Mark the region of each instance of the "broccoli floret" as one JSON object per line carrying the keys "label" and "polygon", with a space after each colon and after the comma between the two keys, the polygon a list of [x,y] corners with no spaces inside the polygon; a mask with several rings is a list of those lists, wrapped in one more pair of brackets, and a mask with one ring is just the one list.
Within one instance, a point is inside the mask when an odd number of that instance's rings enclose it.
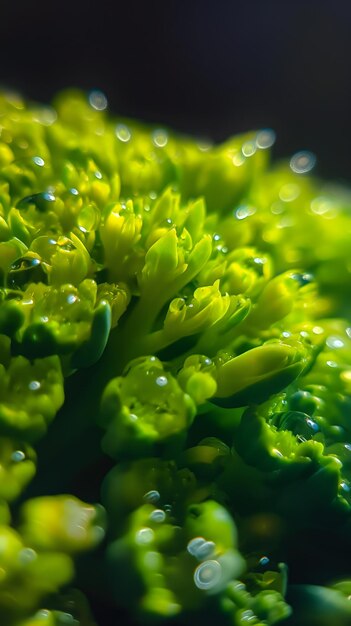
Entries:
{"label": "broccoli floret", "polygon": [[[88,95],[71,90],[58,96],[51,107],[27,103],[15,94],[0,93],[0,623],[9,626],[95,626],[82,591],[96,608],[106,603],[113,624],[122,608],[137,623],[216,623],[224,625],[323,624],[335,611],[335,623],[349,624],[350,569],[344,555],[351,544],[351,328],[350,309],[351,191],[323,183],[299,166],[312,157],[302,152],[290,161],[270,165],[273,130],[252,132],[215,146],[130,120],[116,119],[106,111],[106,100],[97,90]],[[313,533],[340,554],[321,575],[317,559],[309,578],[293,559],[294,548],[309,549]]]}

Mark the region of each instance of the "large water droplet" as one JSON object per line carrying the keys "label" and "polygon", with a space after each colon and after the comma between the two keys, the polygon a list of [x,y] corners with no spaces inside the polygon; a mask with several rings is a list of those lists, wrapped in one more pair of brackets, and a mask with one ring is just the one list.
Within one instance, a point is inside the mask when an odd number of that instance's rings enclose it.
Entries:
{"label": "large water droplet", "polygon": [[221,566],[219,562],[215,560],[208,560],[200,564],[196,569],[194,573],[194,580],[195,584],[199,589],[203,590],[207,590],[212,588],[217,585],[220,581],[222,576],[222,570]]}
{"label": "large water droplet", "polygon": [[316,156],[312,152],[306,151],[300,151],[293,155],[290,161],[290,167],[294,173],[301,174],[306,173],[313,169],[316,163]]}
{"label": "large water droplet", "polygon": [[34,206],[38,211],[43,212],[47,211],[52,206],[50,206],[56,199],[54,194],[50,191],[46,191],[24,197],[17,204],[17,208],[21,210],[27,210],[30,206]]}
{"label": "large water droplet", "polygon": [[15,261],[10,267],[7,279],[7,287],[14,289],[20,289],[30,282],[47,282],[47,275],[43,267],[39,258],[28,256],[23,256]]}

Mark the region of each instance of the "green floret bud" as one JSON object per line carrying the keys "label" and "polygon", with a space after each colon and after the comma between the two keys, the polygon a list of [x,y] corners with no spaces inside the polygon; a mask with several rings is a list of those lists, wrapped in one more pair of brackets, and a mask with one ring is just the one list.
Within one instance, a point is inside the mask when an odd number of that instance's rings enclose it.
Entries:
{"label": "green floret bud", "polygon": [[284,388],[300,375],[309,362],[309,354],[301,342],[291,345],[281,342],[269,342],[261,346],[248,351],[224,362],[219,361],[217,366],[216,377],[217,386],[216,397],[212,400],[222,406],[244,406],[250,403],[257,404],[265,400],[270,396]]}
{"label": "green floret bud", "polygon": [[12,435],[32,441],[45,433],[48,425],[64,402],[63,379],[59,358],[55,356],[30,361],[21,356],[11,358],[7,368],[0,363],[0,432],[6,435]]}
{"label": "green floret bud", "polygon": [[178,377],[179,382],[182,387],[194,400],[198,405],[203,403],[209,398],[215,395],[217,390],[216,375],[216,364],[210,358],[203,355],[192,355],[185,360],[182,370],[179,372]]}
{"label": "green floret bud", "polygon": [[124,280],[129,277],[130,271],[130,265],[133,270],[133,255],[135,255],[135,247],[140,238],[140,233],[142,225],[142,219],[140,215],[136,215],[133,211],[133,204],[131,200],[124,204],[119,203],[111,208],[100,227],[100,235],[104,250],[104,262],[110,273],[112,280]]}
{"label": "green floret bud", "polygon": [[15,500],[21,493],[34,476],[36,472],[36,454],[32,447],[27,444],[3,437],[0,440],[0,497],[8,501]]}
{"label": "green floret bud", "polygon": [[40,601],[49,594],[56,593],[61,585],[68,583],[73,575],[73,565],[71,560],[68,556],[58,553],[51,552],[46,554],[37,553],[33,548],[28,546],[17,532],[10,528],[0,527],[1,550],[0,563],[2,575],[0,581],[0,592],[2,611],[2,618],[8,620],[5,622],[10,624],[15,617],[32,612]]}
{"label": "green floret bud", "polygon": [[21,533],[25,541],[35,549],[42,551],[60,551],[69,554],[93,548],[104,538],[104,517],[102,507],[87,504],[72,496],[62,496],[42,497],[29,500],[21,507]]}
{"label": "green floret bud", "polygon": [[126,289],[115,285],[97,284],[92,279],[85,279],[77,288],[70,284],[65,284],[58,287],[49,287],[41,283],[29,285],[25,291],[3,290],[1,295],[4,299],[0,321],[0,330],[13,338],[13,350],[31,359],[57,354],[62,355],[72,354],[70,366],[74,369],[82,366],[86,367],[99,359],[103,352],[112,326],[116,326],[118,320],[126,309],[129,299]]}
{"label": "green floret bud", "polygon": [[132,458],[141,454],[153,455],[158,446],[170,446],[177,445],[177,440],[181,441],[195,414],[195,406],[189,395],[183,392],[177,381],[171,374],[164,370],[162,363],[155,357],[145,357],[131,362],[124,376],[112,379],[107,386],[102,396],[101,411],[101,422],[107,430],[106,434],[103,439],[103,447],[106,452],[116,458]]}

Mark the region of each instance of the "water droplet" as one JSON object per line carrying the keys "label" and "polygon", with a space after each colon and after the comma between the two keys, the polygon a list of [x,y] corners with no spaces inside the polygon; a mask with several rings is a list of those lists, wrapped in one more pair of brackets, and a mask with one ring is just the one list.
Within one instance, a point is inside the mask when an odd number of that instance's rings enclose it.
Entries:
{"label": "water droplet", "polygon": [[201,152],[205,152],[209,151],[212,147],[213,145],[210,140],[199,140],[197,143],[197,145],[199,149]]}
{"label": "water droplet", "polygon": [[206,541],[197,547],[195,557],[200,560],[206,559],[211,556],[214,552],[216,547],[215,543],[211,541]]}
{"label": "water droplet", "polygon": [[21,450],[15,450],[11,455],[11,459],[13,462],[18,463],[24,461],[26,457],[24,452]]}
{"label": "water droplet", "polygon": [[290,161],[290,167],[294,173],[301,174],[306,173],[312,170],[316,163],[316,156],[312,152],[306,151],[300,151],[293,155]]}
{"label": "water droplet", "polygon": [[56,199],[53,193],[49,192],[44,192],[42,195],[43,199],[49,202],[52,202]]}
{"label": "water droplet", "polygon": [[69,304],[73,304],[73,303],[77,302],[78,298],[77,296],[73,294],[69,294],[66,299],[67,303]]}
{"label": "water droplet", "polygon": [[53,193],[49,191],[45,191],[22,198],[17,204],[17,208],[21,210],[27,210],[33,204],[37,210],[41,212],[45,212],[48,208],[48,203],[54,202],[56,199]]}
{"label": "water droplet", "polygon": [[73,195],[75,196],[79,195],[79,191],[75,188],[70,188],[69,192]]}
{"label": "water droplet", "polygon": [[28,384],[28,388],[32,391],[38,391],[36,390],[40,389],[41,385],[39,381],[32,381]]}
{"label": "water droplet", "polygon": [[36,618],[42,620],[40,619],[45,619],[45,620],[50,617],[50,611],[49,611],[45,609],[42,609],[38,611],[35,616]]}
{"label": "water droplet", "polygon": [[22,257],[11,264],[11,270],[27,270],[35,267],[39,265],[41,261],[37,258],[29,257]]}
{"label": "water droplet", "polygon": [[344,347],[344,343],[339,337],[335,336],[329,336],[326,341],[326,345],[330,348],[340,348]]}
{"label": "water droplet", "polygon": [[257,211],[254,207],[247,205],[243,205],[239,207],[238,207],[235,212],[235,216],[238,220],[242,220],[252,215]]}
{"label": "water droplet", "polygon": [[340,484],[340,486],[341,490],[345,492],[345,493],[349,493],[351,490],[350,484],[345,481],[342,481]]}
{"label": "water droplet", "polygon": [[270,560],[267,556],[263,556],[265,557],[260,558],[259,563],[259,565],[264,567],[268,565],[270,561]]}
{"label": "water droplet", "polygon": [[189,542],[187,546],[187,550],[191,555],[196,557],[198,548],[203,545],[207,541],[202,537],[198,537],[194,538],[190,541]]}
{"label": "water droplet", "polygon": [[83,207],[79,212],[77,219],[77,224],[80,230],[84,232],[90,232],[97,229],[100,221],[100,213],[98,209],[93,205],[90,204]]}
{"label": "water droplet", "polygon": [[247,610],[242,611],[240,615],[240,621],[243,622],[256,622],[256,618],[257,619],[254,613],[251,609],[247,609]]}
{"label": "water droplet", "polygon": [[148,544],[152,542],[154,538],[154,533],[152,529],[150,528],[141,528],[136,534],[136,538],[135,536],[136,542],[140,545],[144,545]]}
{"label": "water droplet", "polygon": [[161,509],[155,509],[150,515],[150,520],[157,523],[162,523],[166,518],[166,516],[165,512]]}
{"label": "water droplet", "polygon": [[324,329],[323,328],[319,326],[315,326],[314,328],[313,326],[312,332],[317,335],[320,335],[324,333]]}
{"label": "water droplet", "polygon": [[144,500],[147,502],[151,503],[155,503],[159,501],[160,497],[160,493],[156,490],[151,490],[144,494]]}
{"label": "water droplet", "polygon": [[89,97],[89,104],[96,110],[101,111],[106,109],[108,104],[107,98],[103,92],[99,90],[94,90],[90,92]]}
{"label": "water droplet", "polygon": [[37,558],[37,554],[34,549],[29,548],[25,548],[20,551],[19,555],[19,559],[22,564],[26,564],[31,562],[35,560]]}
{"label": "water droplet", "polygon": [[294,184],[286,184],[281,187],[281,188],[279,192],[279,198],[284,202],[291,202],[297,198],[300,194],[300,188],[298,185]]}
{"label": "water droplet", "polygon": [[232,161],[235,166],[238,167],[242,166],[246,160],[245,156],[240,152],[238,152],[233,156]]}
{"label": "water droplet", "polygon": [[194,580],[195,584],[198,588],[202,590],[206,590],[210,589],[214,587],[218,584],[221,579],[222,575],[222,570],[221,566],[219,562],[214,560],[208,560],[200,564],[196,569],[194,573]]}
{"label": "water droplet", "polygon": [[329,361],[326,361],[326,365],[332,368],[337,368],[338,366],[338,365],[335,361],[331,360],[327,360]]}
{"label": "water droplet", "polygon": [[33,120],[45,126],[51,126],[57,119],[57,114],[55,110],[52,108],[46,107],[37,111],[33,117]]}
{"label": "water droplet", "polygon": [[34,163],[40,167],[43,167],[45,164],[45,160],[38,156],[34,156],[32,160],[33,160]]}
{"label": "water droplet", "polygon": [[144,558],[144,562],[148,569],[150,569],[157,570],[159,567],[161,558],[159,553],[154,551],[149,551],[145,554]]}
{"label": "water droplet", "polygon": [[167,380],[166,376],[158,376],[156,379],[156,384],[161,387],[163,387],[167,385],[168,383],[168,378]]}
{"label": "water droplet", "polygon": [[68,238],[64,236],[60,236],[57,242],[57,246],[62,250],[72,252],[70,251],[75,251],[76,247]]}
{"label": "water droplet", "polygon": [[124,124],[119,124],[116,126],[116,130],[115,132],[118,139],[123,142],[126,143],[131,139],[131,133],[127,126]]}
{"label": "water droplet", "polygon": [[61,612],[58,618],[58,622],[65,625],[72,625],[72,626],[77,623],[72,614],[68,613],[65,613]]}
{"label": "water droplet", "polygon": [[319,432],[320,429],[318,424],[315,421],[310,418],[306,418],[306,420],[305,420],[308,427],[314,432]]}
{"label": "water droplet", "polygon": [[256,140],[256,144],[258,148],[263,149],[267,149],[271,147],[272,147],[275,142],[276,138],[276,134],[274,130],[267,128],[268,129],[263,129],[257,133]]}
{"label": "water droplet", "polygon": [[153,131],[152,136],[152,140],[155,146],[160,148],[165,147],[168,141],[168,135],[166,131],[162,129],[157,129]]}
{"label": "water droplet", "polygon": [[7,287],[14,289],[20,289],[30,282],[47,282],[47,275],[43,267],[39,258],[30,256],[23,256],[11,264],[7,279]]}
{"label": "water droplet", "polygon": [[297,282],[298,282],[299,286],[302,287],[311,283],[314,281],[314,277],[312,274],[308,273],[293,273],[292,275],[291,273],[291,278]]}
{"label": "water droplet", "polygon": [[257,143],[255,141],[251,140],[244,143],[241,150],[244,157],[250,157],[254,155],[256,151],[257,147]]}
{"label": "water droplet", "polygon": [[331,202],[330,199],[329,199],[325,197],[321,196],[313,199],[311,203],[311,208],[312,212],[318,215],[323,215],[329,212],[333,207]]}
{"label": "water droplet", "polygon": [[279,458],[283,458],[283,455],[278,449],[274,448],[272,450],[272,454],[277,457]]}

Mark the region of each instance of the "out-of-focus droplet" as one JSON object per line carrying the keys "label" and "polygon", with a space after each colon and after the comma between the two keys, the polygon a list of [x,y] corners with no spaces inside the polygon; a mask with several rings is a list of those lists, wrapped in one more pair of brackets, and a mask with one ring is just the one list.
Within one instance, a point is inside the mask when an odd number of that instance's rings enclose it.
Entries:
{"label": "out-of-focus droplet", "polygon": [[256,153],[257,146],[256,142],[253,140],[244,143],[242,147],[242,154],[247,158],[252,156]]}
{"label": "out-of-focus droplet", "polygon": [[344,343],[342,339],[340,337],[334,336],[329,336],[326,341],[326,344],[329,348],[334,349],[340,348],[344,347]]}
{"label": "out-of-focus droplet", "polygon": [[139,545],[143,545],[148,544],[152,542],[154,538],[154,533],[152,529],[150,528],[141,528],[136,534],[136,538],[135,536],[136,541]]}
{"label": "out-of-focus droplet", "polygon": [[39,156],[34,156],[32,159],[34,163],[40,167],[42,167],[46,164],[45,163],[44,159]]}
{"label": "out-of-focus droplet", "polygon": [[157,523],[161,523],[166,520],[166,515],[164,511],[161,509],[155,509],[150,515],[150,521],[152,521]]}
{"label": "out-of-focus droplet", "polygon": [[36,391],[40,389],[41,385],[39,381],[31,381],[28,386],[31,391]]}
{"label": "out-of-focus droplet", "polygon": [[312,170],[316,163],[316,156],[312,152],[306,151],[300,151],[293,155],[290,161],[290,167],[294,173],[301,174],[306,173]]}
{"label": "out-of-focus droplet", "polygon": [[238,220],[242,220],[252,215],[256,212],[255,208],[249,205],[243,205],[239,207],[238,207],[235,212],[235,216]]}
{"label": "out-of-focus droplet", "polygon": [[258,132],[256,138],[256,144],[258,148],[263,149],[267,149],[271,147],[272,147],[275,142],[276,138],[276,134],[274,130],[267,128],[269,129],[263,129]]}
{"label": "out-of-focus droplet", "polygon": [[128,143],[131,138],[131,133],[128,127],[124,124],[119,124],[116,126],[116,130],[115,132],[118,139],[124,143]]}
{"label": "out-of-focus droplet", "polygon": [[11,460],[15,463],[19,463],[25,460],[26,456],[24,452],[21,450],[15,450],[11,455]]}
{"label": "out-of-focus droplet", "polygon": [[162,129],[157,129],[153,131],[152,136],[152,140],[154,145],[161,148],[166,146],[168,142],[168,135],[166,131]]}
{"label": "out-of-focus droplet", "polygon": [[298,185],[291,183],[292,184],[287,184],[282,186],[279,192],[279,198],[284,202],[291,202],[297,198],[300,194],[300,188]]}
{"label": "out-of-focus droplet", "polygon": [[88,98],[89,100],[89,105],[96,110],[101,111],[106,109],[108,104],[107,98],[103,92],[99,90],[95,90],[91,91]]}
{"label": "out-of-focus droplet", "polygon": [[199,589],[204,590],[208,590],[212,588],[217,585],[220,581],[222,576],[222,570],[221,566],[219,562],[215,560],[208,560],[200,564],[196,569],[194,573],[194,580],[195,584]]}
{"label": "out-of-focus droplet", "polygon": [[46,107],[40,109],[34,113],[33,120],[36,122],[41,124],[45,126],[51,126],[57,119],[57,115],[56,110],[50,107]]}

